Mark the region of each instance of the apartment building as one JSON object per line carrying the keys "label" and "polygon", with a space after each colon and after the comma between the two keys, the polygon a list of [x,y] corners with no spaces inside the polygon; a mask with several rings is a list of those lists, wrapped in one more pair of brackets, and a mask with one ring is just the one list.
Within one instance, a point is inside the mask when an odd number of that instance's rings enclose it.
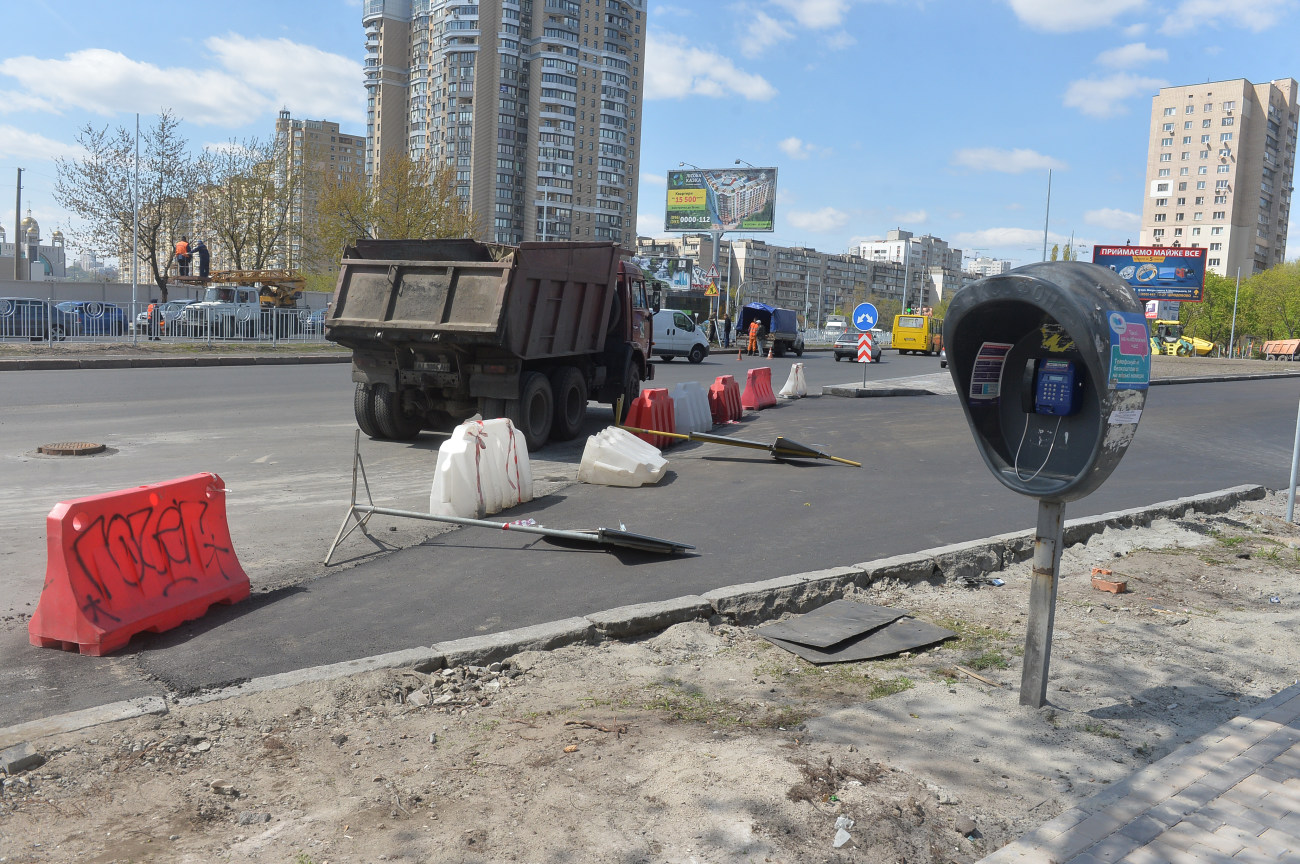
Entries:
{"label": "apartment building", "polygon": [[1242,79],[1163,88],[1153,97],[1140,245],[1206,247],[1207,269],[1222,276],[1250,276],[1284,261],[1297,146],[1297,81],[1287,77],[1258,85]]}
{"label": "apartment building", "polygon": [[883,241],[867,241],[859,244],[858,255],[868,260],[879,262],[891,262],[903,265],[909,285],[907,307],[927,306],[941,301],[945,295],[950,295],[964,284],[962,250],[950,247],[946,241],[928,234],[917,236],[906,230],[892,229]]}
{"label": "apartment building", "polygon": [[[905,268],[901,263],[885,260],[870,260],[854,254],[825,253],[810,248],[781,246],[754,239],[721,240],[718,257],[723,286],[731,288],[740,303],[760,302],[792,309],[805,314],[808,327],[819,327],[829,314],[847,312],[853,305],[872,297],[902,302]],[[637,255],[652,265],[663,259],[690,260],[706,271],[712,264],[712,236],[705,233],[660,238],[638,237]],[[909,305],[931,305],[937,298],[921,273],[912,275]]]}
{"label": "apartment building", "polygon": [[1012,269],[1010,260],[996,259],[982,256],[970,260],[965,263],[964,272],[969,275],[979,278],[1004,274]]}
{"label": "apartment building", "polygon": [[364,177],[366,139],[360,136],[342,133],[338,123],[326,120],[294,119],[288,110],[281,110],[276,122],[276,151],[282,161],[277,167],[279,181],[290,183],[293,197],[291,214],[292,228],[289,234],[285,260],[275,262],[282,266],[301,267],[303,236],[311,230],[320,192],[325,184]]}
{"label": "apartment building", "polygon": [[515,244],[533,240],[609,240],[632,246],[639,174],[639,141],[647,0],[509,0],[480,4],[467,0],[365,0],[367,119],[366,171],[374,177],[394,153],[449,163],[456,168],[457,189],[495,242]]}

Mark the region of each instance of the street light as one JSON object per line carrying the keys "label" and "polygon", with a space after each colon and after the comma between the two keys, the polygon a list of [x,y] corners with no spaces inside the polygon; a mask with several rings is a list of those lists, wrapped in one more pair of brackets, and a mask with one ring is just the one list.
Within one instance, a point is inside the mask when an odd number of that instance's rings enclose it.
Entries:
{"label": "street light", "polygon": [[745,164],[747,167],[756,169],[757,167],[745,160],[737,158],[734,163],[736,165]]}
{"label": "street light", "polygon": [[696,170],[704,170],[689,162],[679,161],[679,167],[690,167]]}

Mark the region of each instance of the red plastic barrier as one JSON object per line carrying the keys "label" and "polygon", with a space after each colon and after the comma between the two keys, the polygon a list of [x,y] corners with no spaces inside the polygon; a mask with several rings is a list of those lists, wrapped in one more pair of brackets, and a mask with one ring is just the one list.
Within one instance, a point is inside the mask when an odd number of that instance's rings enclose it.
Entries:
{"label": "red plastic barrier", "polygon": [[742,406],[749,410],[758,410],[775,406],[777,402],[771,383],[771,367],[759,367],[748,370],[746,385],[742,398]]}
{"label": "red plastic barrier", "polygon": [[708,396],[712,418],[715,424],[721,424],[739,421],[743,415],[739,386],[732,375],[723,375],[718,377],[710,388]]}
{"label": "red plastic barrier", "polygon": [[203,473],[184,478],[58,503],[47,517],[47,573],[38,606],[29,623],[29,639],[33,646],[78,649],[82,654],[100,656],[125,646],[134,633],[161,632],[203,615],[213,603],[236,603],[250,595],[250,583],[236,556],[226,520],[224,483],[217,474]]}
{"label": "red plastic barrier", "polygon": [[[630,408],[626,425],[651,430],[671,432],[675,431],[675,415],[674,404],[666,388],[642,389]],[[675,439],[664,436],[635,433],[639,438],[663,450],[674,443]]]}

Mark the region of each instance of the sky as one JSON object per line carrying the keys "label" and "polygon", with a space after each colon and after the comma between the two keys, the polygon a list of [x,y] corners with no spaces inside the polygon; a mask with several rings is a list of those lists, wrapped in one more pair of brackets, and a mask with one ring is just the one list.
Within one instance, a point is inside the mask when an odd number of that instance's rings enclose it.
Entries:
{"label": "sky", "polygon": [[[1048,245],[1075,243],[1087,254],[1093,243],[1136,242],[1141,216],[1151,99],[1160,87],[1245,78],[1255,83],[1300,76],[1300,0],[649,0],[646,27],[638,233],[662,237],[666,172],[685,162],[707,168],[734,166],[737,159],[779,171],[775,232],[750,235],[772,243],[844,253],[895,228],[937,236],[968,253],[1027,263],[1041,259],[1051,170]],[[233,0],[187,7],[141,0],[27,0],[19,26],[0,27],[0,223],[12,235],[15,168],[23,167],[23,204],[41,224],[43,237],[76,221],[54,201],[55,157],[76,158],[76,132],[87,125],[133,127],[136,111],[145,125],[165,107],[183,118],[183,132],[195,148],[272,135],[277,112],[287,107],[296,118],[336,120],[347,133],[365,134],[361,0]],[[1300,252],[1296,212],[1292,213],[1288,259]]]}

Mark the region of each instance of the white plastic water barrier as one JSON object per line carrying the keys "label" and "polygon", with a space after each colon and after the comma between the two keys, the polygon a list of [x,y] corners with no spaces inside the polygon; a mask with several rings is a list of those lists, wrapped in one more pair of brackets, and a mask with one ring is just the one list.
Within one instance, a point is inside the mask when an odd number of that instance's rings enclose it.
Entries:
{"label": "white plastic water barrier", "polygon": [[587,439],[578,474],[578,480],[589,484],[628,487],[657,484],[663,476],[668,462],[657,448],[618,427],[610,427]]}
{"label": "white plastic water barrier", "polygon": [[466,518],[480,518],[533,499],[533,483],[526,442],[508,418],[486,420],[472,419],[462,423],[440,447],[430,497],[429,512],[436,515],[448,515]]}
{"label": "white plastic water barrier", "polygon": [[669,392],[674,404],[675,432],[682,434],[693,432],[708,432],[713,424],[707,393],[699,382],[690,381],[677,384]]}
{"label": "white plastic water barrier", "polygon": [[804,363],[793,363],[786,383],[777,395],[783,398],[801,398],[807,396],[807,386],[804,371]]}

